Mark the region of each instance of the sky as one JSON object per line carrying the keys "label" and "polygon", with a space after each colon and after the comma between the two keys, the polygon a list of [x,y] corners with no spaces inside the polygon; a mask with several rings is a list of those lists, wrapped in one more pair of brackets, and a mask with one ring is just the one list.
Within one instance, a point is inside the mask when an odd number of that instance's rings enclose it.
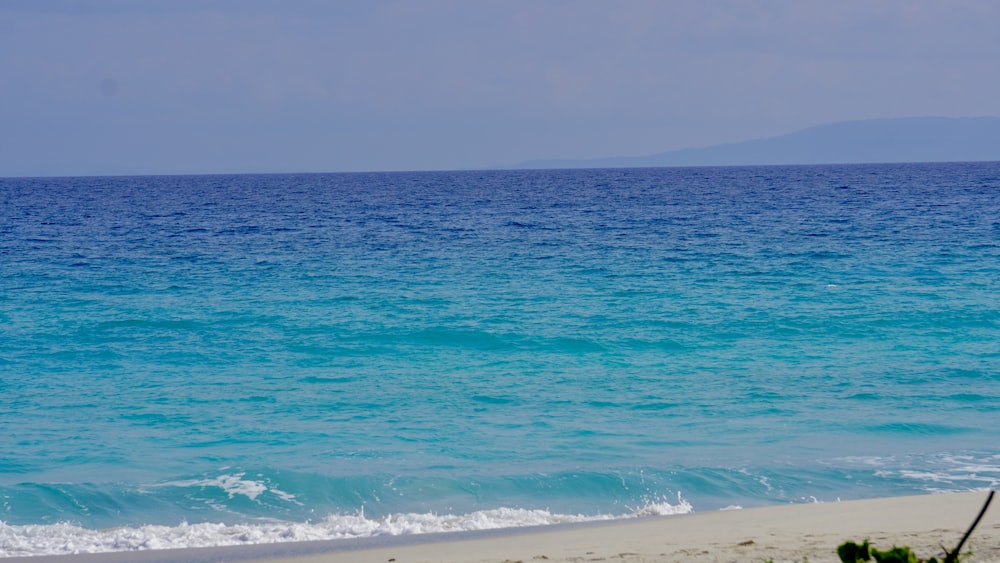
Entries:
{"label": "sky", "polygon": [[0,0],[0,176],[310,172],[492,168],[538,159],[632,156],[769,137],[835,121],[908,116],[1000,116],[1000,2],[993,0],[502,0]]}

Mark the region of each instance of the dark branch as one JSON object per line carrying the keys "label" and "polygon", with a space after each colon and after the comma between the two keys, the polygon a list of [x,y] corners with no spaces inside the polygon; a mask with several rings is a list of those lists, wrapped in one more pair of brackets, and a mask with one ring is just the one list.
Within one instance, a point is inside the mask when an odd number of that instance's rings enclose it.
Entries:
{"label": "dark branch", "polygon": [[961,549],[966,541],[970,536],[985,514],[993,498],[996,491],[991,490],[981,510],[976,518],[954,550],[947,553],[943,563],[957,563]]}

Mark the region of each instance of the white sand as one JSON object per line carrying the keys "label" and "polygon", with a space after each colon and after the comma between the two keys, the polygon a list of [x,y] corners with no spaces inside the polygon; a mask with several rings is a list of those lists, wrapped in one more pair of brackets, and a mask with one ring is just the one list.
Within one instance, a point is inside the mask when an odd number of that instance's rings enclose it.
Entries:
{"label": "white sand", "polygon": [[[25,562],[60,561],[67,563],[110,561],[174,562],[179,561],[256,561],[260,563],[370,563],[584,562],[588,561],[637,562],[686,561],[707,562],[803,562],[837,562],[836,547],[845,541],[869,539],[878,549],[908,544],[920,557],[943,556],[942,546],[952,549],[979,512],[987,492],[906,497],[816,504],[801,504],[578,525],[552,526],[475,535],[462,533],[369,540],[348,540],[275,545],[55,557],[26,558]],[[1000,562],[1000,500],[999,496],[962,550],[973,553],[967,562]]]}

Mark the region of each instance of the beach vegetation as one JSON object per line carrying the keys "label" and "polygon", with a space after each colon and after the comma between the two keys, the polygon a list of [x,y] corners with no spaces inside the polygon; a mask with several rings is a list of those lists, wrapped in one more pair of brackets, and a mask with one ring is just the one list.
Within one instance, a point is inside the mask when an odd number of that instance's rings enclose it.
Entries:
{"label": "beach vegetation", "polygon": [[840,559],[843,563],[859,563],[873,561],[877,563],[957,563],[962,560],[961,549],[986,512],[994,496],[995,491],[990,491],[984,504],[978,515],[955,548],[949,551],[946,548],[944,558],[940,560],[935,557],[924,559],[920,558],[907,546],[894,546],[886,551],[873,548],[867,539],[860,544],[853,541],[846,542],[838,547],[837,552]]}
{"label": "beach vegetation", "polygon": [[942,563],[934,556],[927,560],[921,559],[907,546],[895,546],[887,550],[879,550],[872,547],[867,539],[860,544],[850,541],[838,546],[837,553],[843,563],[855,563],[873,561],[877,563]]}

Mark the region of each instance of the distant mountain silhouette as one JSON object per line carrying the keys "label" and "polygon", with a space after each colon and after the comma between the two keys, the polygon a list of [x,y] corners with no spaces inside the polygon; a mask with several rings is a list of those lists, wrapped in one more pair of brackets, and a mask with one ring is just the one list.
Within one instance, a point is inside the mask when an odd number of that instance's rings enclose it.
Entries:
{"label": "distant mountain silhouette", "polygon": [[921,117],[851,121],[820,125],[777,137],[706,147],[670,151],[646,156],[605,158],[582,160],[541,160],[522,163],[514,168],[576,168],[753,165],[923,162],[1000,161],[1000,117],[959,118]]}

